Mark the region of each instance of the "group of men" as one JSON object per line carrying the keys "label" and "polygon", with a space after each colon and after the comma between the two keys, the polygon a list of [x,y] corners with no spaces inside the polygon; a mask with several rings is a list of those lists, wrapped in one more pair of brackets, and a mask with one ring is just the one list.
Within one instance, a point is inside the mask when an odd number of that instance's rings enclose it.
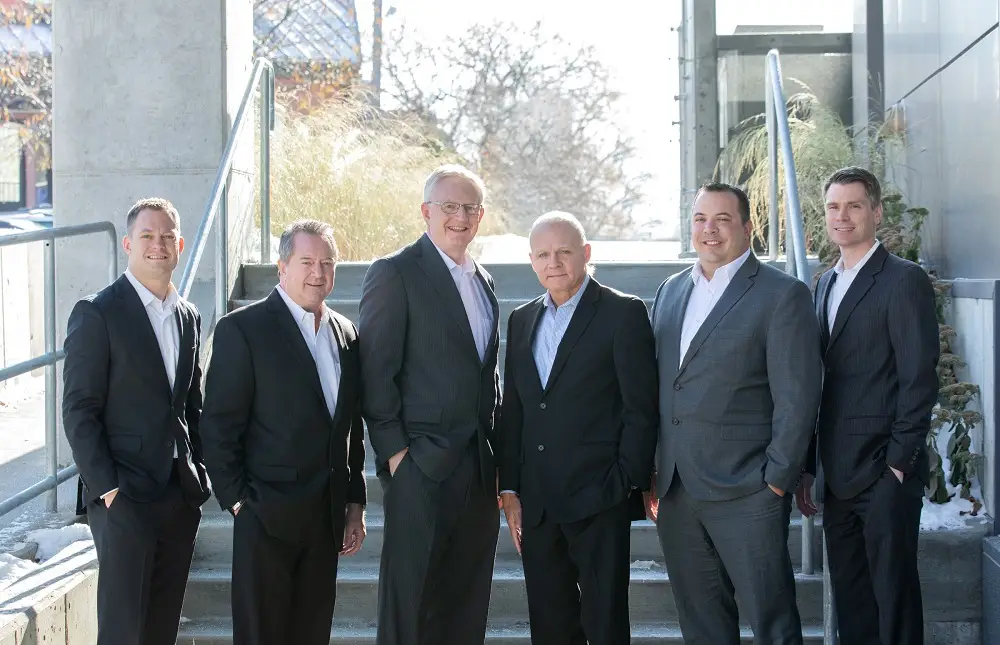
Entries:
{"label": "group of men", "polygon": [[821,276],[814,297],[806,284],[757,260],[751,249],[750,206],[738,187],[708,183],[698,191],[691,222],[696,263],[661,283],[650,313],[641,299],[602,285],[592,271],[585,230],[571,213],[541,215],[530,230],[530,261],[545,294],[514,310],[507,323],[504,381],[499,379],[500,312],[493,279],[467,252],[485,213],[486,188],[475,172],[449,164],[428,176],[420,209],[428,231],[413,243],[371,264],[363,283],[358,327],[323,303],[333,290],[338,251],[331,226],[310,220],[293,223],[279,239],[278,284],[267,298],[218,319],[202,395],[200,315],[170,284],[183,244],[177,210],[165,199],[141,199],[126,215],[128,268],[120,280],[77,303],[69,319],[65,350],[63,421],[80,473],[80,506],[88,515],[98,554],[98,645],[174,644],[203,502],[213,495],[234,516],[232,606],[236,645],[318,645],[330,641],[339,557],[358,552],[365,538],[364,419],[384,494],[384,535],[379,574],[377,643],[388,645],[480,645],[484,643],[501,507],[524,568],[532,642],[539,645],[628,644],[630,523],[645,516],[655,520],[685,642],[691,645],[735,645],[741,641],[737,600],[760,645],[803,642],[788,542],[793,493],[803,514],[817,513],[812,492],[819,463],[830,564],[842,641],[854,645],[920,644],[924,633],[915,547],[928,466],[924,443],[937,391],[938,334],[933,290],[922,268],[890,254],[875,238],[882,214],[879,181],[860,167],[835,172],[825,187],[827,233],[842,253],[838,264]]}

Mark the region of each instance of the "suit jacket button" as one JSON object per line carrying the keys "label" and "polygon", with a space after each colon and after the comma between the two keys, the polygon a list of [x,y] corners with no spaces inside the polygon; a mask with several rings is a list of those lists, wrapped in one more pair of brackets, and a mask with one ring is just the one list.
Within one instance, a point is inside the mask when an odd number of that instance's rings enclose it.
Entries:
{"label": "suit jacket button", "polygon": [[674,425],[678,425],[680,424],[680,420],[676,418],[673,418],[672,420],[672,424]]}
{"label": "suit jacket button", "polygon": [[544,410],[545,408],[546,410],[546,405],[543,401],[541,404],[540,402],[540,408]]}
{"label": "suit jacket button", "polygon": [[165,446],[170,447],[174,444],[173,443],[171,440],[166,440],[164,443]]}
{"label": "suit jacket button", "polygon": [[674,390],[677,391],[681,390],[682,388],[683,387],[678,384],[674,384]]}
{"label": "suit jacket button", "polygon": [[544,451],[544,445],[541,445],[541,444],[537,446],[537,449],[539,452]]}

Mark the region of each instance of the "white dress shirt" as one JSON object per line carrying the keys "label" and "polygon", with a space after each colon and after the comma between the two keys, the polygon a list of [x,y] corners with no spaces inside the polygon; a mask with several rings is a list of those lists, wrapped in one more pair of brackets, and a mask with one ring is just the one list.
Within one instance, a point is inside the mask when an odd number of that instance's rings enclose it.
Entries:
{"label": "white dress shirt", "polygon": [[588,274],[576,293],[565,303],[557,307],[547,291],[543,298],[544,312],[536,330],[533,348],[533,355],[541,384],[544,388],[547,384],[558,348],[574,314],[578,304],[589,283],[590,278]]}
{"label": "white dress shirt", "polygon": [[341,372],[338,346],[334,337],[331,315],[324,305],[318,331],[315,322],[315,315],[295,303],[280,286],[276,288],[292,315],[314,360],[321,383],[324,399],[331,417],[335,415]]}
{"label": "white dress shirt", "polygon": [[[139,281],[127,268],[124,274],[135,290],[143,305],[159,347],[171,394],[173,391],[179,354],[180,334],[179,321],[175,312],[180,295],[171,284],[167,297],[162,301]],[[120,489],[116,488],[101,495],[102,499]],[[175,441],[172,457],[177,458],[178,453]]]}
{"label": "white dress shirt", "polygon": [[715,270],[712,279],[708,279],[703,272],[700,262],[696,263],[691,273],[691,277],[694,283],[694,287],[685,310],[680,341],[679,364],[683,364],[685,356],[694,337],[723,294],[734,276],[742,266],[752,252],[748,249],[734,261]]}
{"label": "white dress shirt", "polygon": [[492,330],[492,306],[484,288],[476,273],[476,266],[470,256],[466,253],[461,266],[435,245],[454,281],[462,300],[478,353],[481,361],[484,360],[486,350]]}
{"label": "white dress shirt", "polygon": [[830,289],[828,297],[828,331],[832,333],[839,307],[846,293],[862,268],[868,261],[881,244],[876,239],[875,243],[856,265],[850,269],[845,269],[843,256],[834,267],[835,279]]}

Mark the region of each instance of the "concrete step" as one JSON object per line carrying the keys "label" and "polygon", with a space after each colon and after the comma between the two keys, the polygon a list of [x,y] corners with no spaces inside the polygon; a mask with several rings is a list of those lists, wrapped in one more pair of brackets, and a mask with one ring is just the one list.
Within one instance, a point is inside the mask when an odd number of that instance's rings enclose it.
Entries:
{"label": "concrete step", "polygon": [[[692,260],[666,262],[602,263],[596,264],[595,277],[601,283],[627,293],[651,297],[661,282],[670,276],[691,266]],[[542,291],[536,276],[528,263],[486,264],[485,268],[493,276],[497,295],[502,298],[533,298]],[[235,290],[236,298],[254,300],[266,297],[277,282],[276,265],[245,264],[242,268]],[[334,293],[334,297],[346,299],[359,299],[364,276],[371,263],[365,262],[338,262]]]}
{"label": "concrete step", "polygon": [[[231,566],[233,519],[227,514],[217,514],[204,517],[199,529],[192,567],[210,569],[223,569]],[[368,508],[366,520],[367,536],[361,551],[345,560],[346,565],[378,566],[384,538],[384,516],[381,506]],[[632,522],[630,563],[655,563],[658,567],[663,567],[663,558],[655,525],[647,520]],[[501,512],[496,559],[498,563],[517,563],[519,558],[513,545],[505,518]],[[802,527],[800,517],[790,523],[788,546],[794,568],[801,568]],[[814,532],[814,561],[818,569],[822,562],[820,537],[821,525],[817,522]]]}
{"label": "concrete step", "polygon": [[[232,645],[232,622],[228,620],[189,621],[181,624],[177,645]],[[675,624],[660,623],[631,625],[631,644],[663,645],[669,643],[683,643],[679,627]],[[335,618],[330,641],[331,645],[366,645],[375,643],[376,629],[374,625],[365,623],[357,624],[343,622]],[[525,622],[490,625],[485,641],[486,645],[531,645],[529,627]],[[806,645],[819,645],[822,641],[822,625],[810,625],[803,628]],[[750,629],[743,627],[741,635],[741,645],[752,645],[753,639]]]}
{"label": "concrete step", "polygon": [[[671,582],[662,566],[648,569],[632,568],[629,592],[630,616],[632,624],[677,623],[677,614]],[[356,565],[345,561],[339,566],[336,616],[347,623],[373,623],[376,619],[378,587],[378,566]],[[231,569],[195,569],[190,574],[182,615],[191,620],[231,617]],[[525,620],[528,614],[523,572],[520,564],[503,562],[495,567],[490,601],[490,621],[494,624],[506,624]],[[796,597],[802,621],[807,624],[822,624],[822,579],[820,575],[796,574]]]}

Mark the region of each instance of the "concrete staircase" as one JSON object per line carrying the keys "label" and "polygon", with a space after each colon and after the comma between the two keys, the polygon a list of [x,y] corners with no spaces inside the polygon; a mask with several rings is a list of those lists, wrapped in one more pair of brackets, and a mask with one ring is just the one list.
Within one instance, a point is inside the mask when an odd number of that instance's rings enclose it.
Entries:
{"label": "concrete staircase", "polygon": [[[213,499],[205,507],[185,602],[178,644],[231,644],[231,608],[230,604],[232,519]],[[368,535],[361,553],[341,560],[338,575],[338,595],[331,643],[374,644],[377,606],[378,564],[383,537],[382,490],[375,473],[368,445]],[[646,520],[632,524],[630,606],[633,643],[682,643],[670,581],[666,574],[654,525]],[[506,526],[502,520],[497,551],[489,620],[488,643],[530,644],[523,571]],[[600,265],[595,277],[603,283],[644,298],[649,306],[660,281],[689,265],[684,262]],[[541,289],[527,264],[489,265],[501,303],[501,367],[507,316],[513,308],[537,296]],[[822,575],[807,575],[797,574],[797,599],[808,643],[822,643]],[[356,321],[362,281],[367,264],[346,263],[338,266],[336,285],[328,305]],[[244,266],[237,282],[234,307],[265,297],[277,280],[273,266]],[[802,533],[800,517],[792,519],[788,548],[796,570],[800,570]],[[822,562],[817,529],[814,562]],[[744,628],[744,643],[753,642],[748,626]]]}

